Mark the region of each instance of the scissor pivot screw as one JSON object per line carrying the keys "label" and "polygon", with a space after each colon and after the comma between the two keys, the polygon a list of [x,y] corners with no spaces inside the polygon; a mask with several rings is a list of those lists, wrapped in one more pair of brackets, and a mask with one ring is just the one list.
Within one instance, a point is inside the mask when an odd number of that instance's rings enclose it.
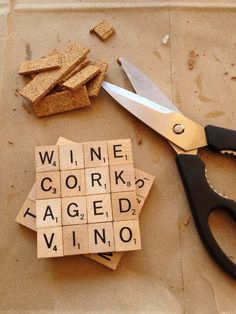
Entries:
{"label": "scissor pivot screw", "polygon": [[183,125],[181,124],[175,124],[173,128],[174,133],[177,134],[182,134],[183,133],[185,129]]}

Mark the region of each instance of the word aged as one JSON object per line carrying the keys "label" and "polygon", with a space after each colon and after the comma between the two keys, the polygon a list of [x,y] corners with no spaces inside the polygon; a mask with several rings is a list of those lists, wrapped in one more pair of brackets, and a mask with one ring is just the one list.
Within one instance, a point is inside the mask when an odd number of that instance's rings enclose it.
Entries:
{"label": "word aged", "polygon": [[120,140],[80,143],[72,143],[60,145],[38,147],[35,149],[36,171],[36,218],[37,236],[38,258],[57,257],[67,255],[114,252],[136,250],[141,249],[141,244],[139,224],[139,205],[136,193],[135,179],[131,143],[129,139]]}

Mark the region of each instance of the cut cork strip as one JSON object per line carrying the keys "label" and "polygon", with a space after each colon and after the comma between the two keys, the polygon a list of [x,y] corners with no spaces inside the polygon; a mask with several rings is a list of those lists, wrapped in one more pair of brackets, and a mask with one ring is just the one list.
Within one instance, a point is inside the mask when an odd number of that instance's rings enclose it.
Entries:
{"label": "cut cork strip", "polygon": [[100,69],[99,67],[95,65],[89,64],[81,70],[66,81],[62,85],[72,90],[74,90],[86,83],[94,77],[99,71],[100,73]]}
{"label": "cut cork strip", "polygon": [[54,70],[46,71],[40,73],[31,80],[24,88],[20,94],[27,99],[33,103],[35,103],[45,96],[61,79],[62,77],[66,75],[75,68],[88,53],[91,49],[83,47],[79,44],[73,43],[62,52],[58,54],[61,60],[62,64],[61,68]]}
{"label": "cut cork strip", "polygon": [[91,28],[90,33],[95,33],[100,39],[104,41],[106,40],[115,33],[115,29],[106,21],[104,20],[101,22],[92,29]]}
{"label": "cut cork strip", "polygon": [[36,116],[39,117],[47,116],[63,112],[81,108],[85,107],[90,105],[90,101],[88,95],[87,90],[85,86],[81,86],[80,88],[75,91],[65,90],[67,91],[57,92],[55,93],[47,96],[35,104],[33,106]]}
{"label": "cut cork strip", "polygon": [[61,67],[61,60],[58,54],[53,55],[36,60],[33,60],[22,62],[19,67],[19,74],[29,74],[36,73],[48,70],[59,68]]}
{"label": "cut cork strip", "polygon": [[80,64],[76,67],[64,77],[62,79],[60,83],[58,83],[62,85],[62,83],[66,81],[71,77],[82,69],[86,66],[87,66],[89,62],[87,58],[85,58],[79,63]]}
{"label": "cut cork strip", "polygon": [[97,96],[98,95],[101,88],[102,83],[106,75],[107,67],[108,69],[108,64],[100,60],[96,60],[96,61],[92,63],[100,68],[100,73],[99,73],[92,79],[86,84],[89,97]]}

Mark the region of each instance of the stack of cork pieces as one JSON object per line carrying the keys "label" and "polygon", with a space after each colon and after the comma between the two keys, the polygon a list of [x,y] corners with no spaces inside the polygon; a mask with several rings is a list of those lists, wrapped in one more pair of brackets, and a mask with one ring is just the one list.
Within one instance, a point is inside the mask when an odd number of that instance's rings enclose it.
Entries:
{"label": "stack of cork pieces", "polygon": [[35,152],[36,160],[36,183],[16,218],[17,222],[37,231],[37,246],[38,258],[53,257],[84,254],[88,257],[113,269],[117,267],[124,251],[141,250],[141,244],[139,224],[139,215],[145,200],[149,192],[154,180],[153,176],[134,168],[130,139],[118,140],[80,143],[76,143],[66,140],[59,140],[58,145],[37,147]]}
{"label": "stack of cork pieces", "polygon": [[103,81],[105,77],[108,66],[106,62],[100,60],[90,61],[87,58],[90,49],[82,46],[76,43],[72,43],[65,50],[61,51],[55,49],[49,53],[49,55],[40,59],[22,62],[19,67],[19,74],[24,75],[31,76],[31,80],[23,89],[20,94],[32,103],[35,113],[38,117],[42,117],[88,106],[90,105],[90,98],[98,95]]}

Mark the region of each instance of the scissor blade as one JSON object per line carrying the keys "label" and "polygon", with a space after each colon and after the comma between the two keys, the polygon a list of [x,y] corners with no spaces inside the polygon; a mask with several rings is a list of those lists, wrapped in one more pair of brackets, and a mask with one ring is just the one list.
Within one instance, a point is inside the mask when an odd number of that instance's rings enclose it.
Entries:
{"label": "scissor blade", "polygon": [[136,93],[153,101],[173,111],[179,112],[179,110],[173,102],[159,89],[157,85],[138,69],[133,65],[123,58],[119,58],[120,63],[129,79]]}
{"label": "scissor blade", "polygon": [[[155,103],[148,99],[124,89],[112,84],[107,82],[103,82],[102,86],[112,97],[131,113],[157,132],[173,143],[186,151],[192,150],[207,145],[204,128],[191,120],[182,115],[181,113],[172,111]],[[174,128],[176,125],[180,125],[184,126],[184,132],[180,134],[174,132]]]}

